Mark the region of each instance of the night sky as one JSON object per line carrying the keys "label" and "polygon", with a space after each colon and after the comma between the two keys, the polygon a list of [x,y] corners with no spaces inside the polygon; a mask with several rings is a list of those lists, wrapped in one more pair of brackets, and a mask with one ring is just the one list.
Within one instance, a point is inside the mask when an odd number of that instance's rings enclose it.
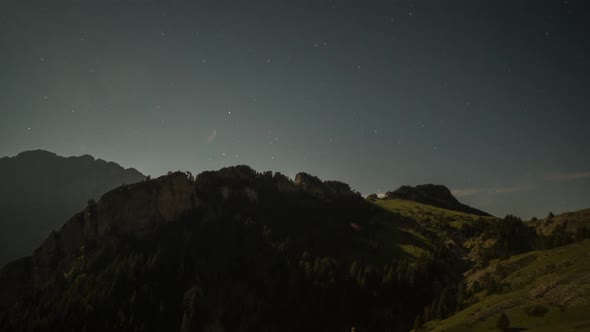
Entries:
{"label": "night sky", "polygon": [[0,10],[0,156],[11,156],[27,149],[46,149],[65,156],[89,154],[156,176],[171,170],[189,170],[194,173],[244,163],[258,170],[276,170],[292,177],[299,171],[346,182],[364,194],[382,193],[404,184],[438,183],[447,185],[464,202],[500,216],[511,213],[527,218],[590,207],[590,18],[587,1],[434,1],[413,0],[395,1],[153,1],[1,1]]}

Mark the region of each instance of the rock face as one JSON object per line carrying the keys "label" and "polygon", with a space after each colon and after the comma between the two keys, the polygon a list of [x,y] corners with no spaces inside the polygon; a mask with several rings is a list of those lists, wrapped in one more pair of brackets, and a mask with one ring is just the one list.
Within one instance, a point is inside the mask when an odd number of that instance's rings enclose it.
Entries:
{"label": "rock face", "polygon": [[554,216],[549,216],[545,218],[529,222],[536,230],[538,234],[545,236],[551,236],[558,232],[563,232],[571,234],[575,234],[585,230],[590,233],[590,209],[581,210],[573,212],[569,212]]}
{"label": "rock face", "polygon": [[96,199],[109,190],[125,183],[135,183],[146,178],[135,169],[126,169],[114,163],[94,158],[87,155],[79,157],[62,157],[47,151],[38,150],[24,152],[14,157],[5,157],[0,159],[0,267],[9,260],[31,254],[33,250],[50,232],[59,228],[65,220],[84,208],[90,199]]}
{"label": "rock face", "polygon": [[402,186],[394,191],[392,192],[387,192],[384,197],[386,199],[398,199],[409,200],[429,205],[447,209],[455,211],[473,214],[483,216],[490,216],[489,214],[461,203],[453,196],[448,188],[442,185],[426,184],[413,187],[409,186]]}
{"label": "rock face", "polygon": [[348,184],[342,182],[336,181],[323,181],[316,177],[306,173],[301,172],[296,175],[294,182],[296,186],[310,192],[316,196],[322,198],[332,198],[354,194],[351,190]]}
{"label": "rock face", "polygon": [[[31,258],[35,280],[43,280],[50,276],[50,272],[71,263],[70,258],[84,245],[99,241],[108,241],[112,238],[131,237],[139,238],[157,229],[161,225],[180,220],[186,215],[205,205],[201,196],[217,193],[224,201],[233,198],[244,199],[254,205],[258,200],[258,192],[252,187],[256,182],[269,176],[259,174],[247,166],[235,166],[212,172],[204,172],[198,175],[196,180],[189,174],[181,172],[172,173],[158,178],[116,188],[103,195],[97,202],[90,200],[86,208],[69,219],[58,231],[52,232],[34,252]],[[292,188],[291,192],[305,192],[326,201],[355,195],[347,184],[336,181],[323,181],[316,177],[300,172],[294,182],[279,175],[266,179],[274,183],[281,183],[285,181]]]}
{"label": "rock face", "polygon": [[161,224],[179,220],[183,215],[199,206],[199,202],[195,193],[195,183],[189,179],[188,174],[178,172],[153,180],[119,187],[107,193],[96,203],[90,202],[87,208],[67,221],[59,231],[53,232],[33,254],[33,265],[43,278],[44,271],[53,269],[57,263],[63,261],[83,244],[113,235],[141,236],[155,229]]}

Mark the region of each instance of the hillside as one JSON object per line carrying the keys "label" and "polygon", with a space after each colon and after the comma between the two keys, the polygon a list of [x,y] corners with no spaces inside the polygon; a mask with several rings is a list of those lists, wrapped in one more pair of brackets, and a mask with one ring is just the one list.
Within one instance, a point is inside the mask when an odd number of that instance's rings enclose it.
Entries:
{"label": "hillside", "polygon": [[[508,316],[514,331],[590,331],[590,319],[587,314],[590,309],[590,239],[581,242],[545,251],[534,251],[513,257],[504,261],[492,261],[490,266],[466,278],[469,289],[475,292],[472,305],[443,321],[431,321],[424,330],[429,331],[487,331],[495,329],[495,324],[499,314],[504,313]],[[497,291],[493,292],[477,290],[490,283],[495,283]]]}
{"label": "hillside", "polygon": [[[534,221],[526,222],[512,215],[501,218],[471,214],[408,200],[372,197],[365,199],[343,182],[322,180],[307,173],[298,173],[293,180],[279,173],[255,171],[247,166],[233,166],[196,175],[180,172],[114,188],[66,221],[58,231],[51,233],[31,255],[9,263],[0,270],[0,331],[44,331],[65,330],[106,331],[344,331],[355,327],[359,331],[409,331],[414,325],[437,331],[464,331],[490,329],[501,311],[507,313],[516,328],[567,325],[585,329],[586,320],[580,313],[586,309],[589,240],[579,242],[590,235],[585,210],[549,218],[576,226],[576,231],[539,232]],[[569,229],[567,225],[555,229]]]}
{"label": "hillside", "polygon": [[454,197],[449,189],[443,185],[426,184],[422,185],[418,185],[414,187],[410,186],[402,186],[395,190],[386,192],[383,199],[397,199],[411,201],[445,209],[480,216],[490,216],[490,214],[461,203]]}
{"label": "hillside", "polygon": [[395,199],[380,199],[372,197],[372,203],[405,218],[413,219],[425,229],[445,239],[448,246],[454,249],[455,254],[470,262],[463,270],[465,278],[462,282],[443,288],[419,317],[415,326],[420,326],[424,320],[428,321],[420,331],[485,331],[496,330],[496,321],[501,313],[507,314],[514,331],[547,331],[568,330],[581,331],[590,330],[590,322],[585,314],[590,307],[590,289],[587,284],[590,273],[590,240],[590,227],[589,210],[576,211],[525,222],[513,216],[502,218],[486,217],[454,211],[407,200]]}
{"label": "hillside", "polygon": [[87,155],[79,157],[61,157],[46,151],[37,150],[20,153],[16,156],[0,158],[0,266],[12,259],[30,254],[52,230],[56,230],[71,216],[85,207],[88,200],[97,199],[105,192],[124,183],[133,183],[143,180],[145,176],[133,169],[126,169],[114,163],[96,159]]}
{"label": "hillside", "polygon": [[[434,296],[432,284],[446,284],[458,280],[455,258],[433,238],[427,240],[405,220],[368,202],[344,184],[336,181],[323,181],[302,172],[293,181],[278,173],[258,173],[244,165],[199,174],[194,180],[190,174],[175,173],[156,179],[117,188],[73,217],[57,232],[52,234],[31,257],[12,262],[0,271],[0,331],[41,331],[61,330],[112,331],[124,330],[153,331],[169,330],[256,331],[344,330],[354,326],[375,330],[409,330],[415,316]],[[410,246],[420,251],[405,250]]]}
{"label": "hillside", "polygon": [[571,234],[575,234],[590,224],[590,209],[583,210],[572,212],[568,212],[554,216],[552,215],[542,219],[534,219],[529,222],[537,231],[537,233],[546,236],[550,236],[558,232],[563,231]]}
{"label": "hillside", "polygon": [[451,210],[414,201],[401,199],[375,199],[371,201],[383,208],[409,218],[411,218],[419,222],[438,221],[448,222],[453,228],[460,228],[463,223],[475,221],[481,219],[490,221],[497,218],[490,216],[484,216]]}

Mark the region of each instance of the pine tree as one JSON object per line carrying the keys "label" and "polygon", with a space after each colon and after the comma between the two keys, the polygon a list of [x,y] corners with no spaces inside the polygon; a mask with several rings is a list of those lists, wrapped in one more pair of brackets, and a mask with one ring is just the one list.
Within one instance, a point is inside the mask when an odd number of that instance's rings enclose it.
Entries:
{"label": "pine tree", "polygon": [[424,321],[427,322],[431,320],[432,319],[431,314],[430,306],[426,306],[424,310]]}
{"label": "pine tree", "polygon": [[463,281],[458,285],[457,294],[457,311],[462,309],[463,307],[463,303],[465,302],[467,295],[467,290],[465,281]]}
{"label": "pine tree", "polygon": [[416,318],[414,324],[413,328],[415,331],[419,331],[423,326],[424,325],[424,321],[422,317],[423,316],[419,314]]}
{"label": "pine tree", "polygon": [[508,329],[510,325],[510,323],[509,319],[505,313],[502,313],[498,318],[496,322],[496,327],[501,330],[504,331]]}

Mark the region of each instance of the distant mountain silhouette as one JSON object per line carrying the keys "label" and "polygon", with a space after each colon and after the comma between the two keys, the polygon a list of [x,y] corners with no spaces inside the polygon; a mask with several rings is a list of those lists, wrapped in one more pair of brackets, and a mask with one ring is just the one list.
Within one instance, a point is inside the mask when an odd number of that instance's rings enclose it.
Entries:
{"label": "distant mountain silhouette", "polygon": [[14,157],[0,158],[0,266],[13,259],[30,254],[52,230],[58,229],[68,218],[85,207],[90,199],[97,199],[105,192],[124,183],[132,183],[140,181],[146,178],[135,169],[125,169],[117,164],[94,158],[88,155],[64,158],[48,151],[36,150],[21,153]]}
{"label": "distant mountain silhouette", "polygon": [[386,193],[384,199],[400,199],[409,200],[433,206],[461,212],[483,216],[490,216],[490,214],[461,203],[454,197],[449,189],[443,185],[426,184],[413,187],[409,186],[402,186],[394,191]]}

